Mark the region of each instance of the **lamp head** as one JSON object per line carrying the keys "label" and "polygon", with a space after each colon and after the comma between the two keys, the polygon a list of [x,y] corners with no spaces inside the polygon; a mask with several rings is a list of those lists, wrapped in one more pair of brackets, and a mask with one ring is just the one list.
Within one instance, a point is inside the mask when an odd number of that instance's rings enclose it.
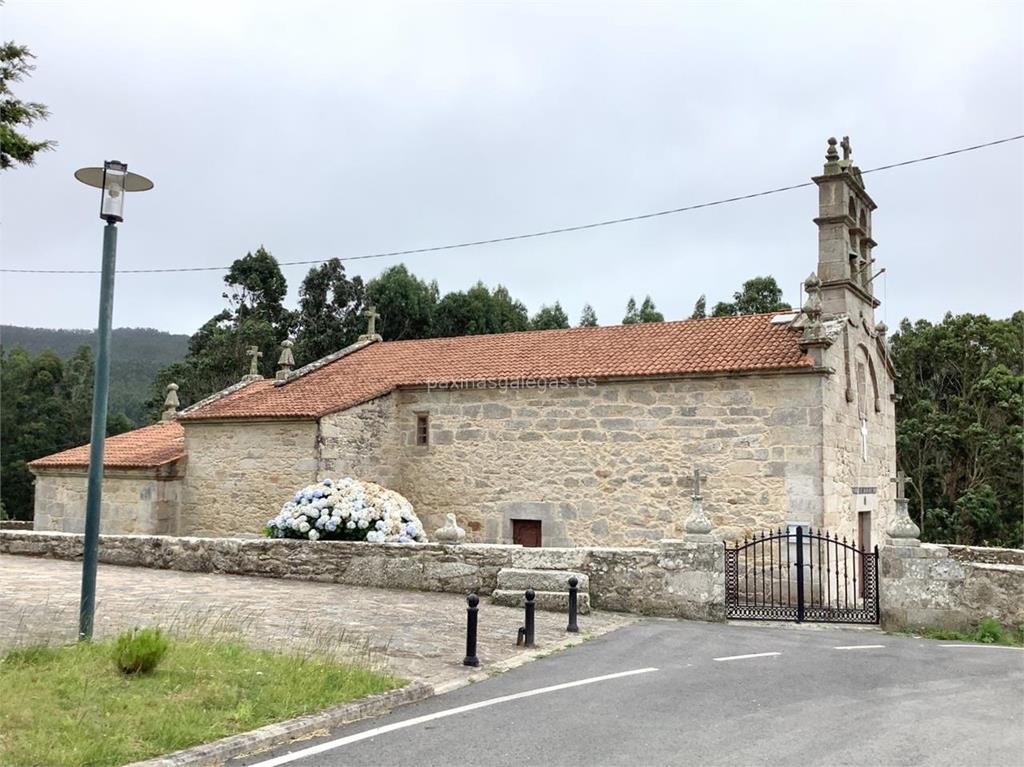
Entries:
{"label": "lamp head", "polygon": [[101,189],[102,193],[101,199],[100,218],[110,223],[123,221],[124,193],[138,191],[147,191],[153,188],[153,182],[143,176],[128,172],[126,164],[119,161],[106,161],[102,168],[94,167],[82,168],[75,172],[75,178],[84,184]]}

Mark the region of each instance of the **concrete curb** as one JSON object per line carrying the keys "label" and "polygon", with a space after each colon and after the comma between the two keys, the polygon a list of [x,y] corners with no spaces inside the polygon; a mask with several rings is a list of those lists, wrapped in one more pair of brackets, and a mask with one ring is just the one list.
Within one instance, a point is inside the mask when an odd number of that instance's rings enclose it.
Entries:
{"label": "concrete curb", "polygon": [[317,732],[360,720],[385,714],[400,706],[420,701],[433,696],[435,692],[431,685],[415,681],[401,688],[330,708],[316,713],[269,725],[254,730],[144,761],[132,763],[126,767],[213,767],[241,755],[268,749]]}

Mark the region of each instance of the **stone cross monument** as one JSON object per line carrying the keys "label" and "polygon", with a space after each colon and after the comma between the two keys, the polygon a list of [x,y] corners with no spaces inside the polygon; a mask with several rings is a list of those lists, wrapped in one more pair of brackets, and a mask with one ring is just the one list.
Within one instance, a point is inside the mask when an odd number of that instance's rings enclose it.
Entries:
{"label": "stone cross monument", "polygon": [[893,480],[896,484],[895,515],[887,530],[892,545],[911,547],[920,545],[919,537],[920,529],[911,519],[908,512],[908,500],[906,496],[906,475],[901,469]]}
{"label": "stone cross monument", "polygon": [[693,471],[693,484],[692,509],[684,524],[685,531],[687,540],[711,540],[710,534],[714,526],[703,511],[702,498],[700,490],[701,475],[699,469],[695,467]]}

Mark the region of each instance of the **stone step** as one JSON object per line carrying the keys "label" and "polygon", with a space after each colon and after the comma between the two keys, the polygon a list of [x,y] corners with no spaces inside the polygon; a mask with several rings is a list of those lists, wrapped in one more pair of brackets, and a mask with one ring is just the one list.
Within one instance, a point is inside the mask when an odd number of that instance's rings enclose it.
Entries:
{"label": "stone step", "polygon": [[[542,610],[568,613],[568,592],[540,591],[535,591],[535,604],[537,609]],[[506,606],[523,608],[525,604],[525,590],[513,590],[497,589],[491,593],[491,601],[495,604]],[[578,594],[577,606],[579,614],[586,614],[590,612],[589,593],[583,592]]]}
{"label": "stone step", "polygon": [[532,588],[536,591],[556,592],[563,591],[568,592],[568,581],[571,576],[575,576],[578,580],[578,589],[580,593],[589,593],[589,577],[585,574],[577,572],[558,570],[542,570],[515,568],[502,568],[497,575],[497,588],[504,590],[519,590],[524,591],[528,588]]}

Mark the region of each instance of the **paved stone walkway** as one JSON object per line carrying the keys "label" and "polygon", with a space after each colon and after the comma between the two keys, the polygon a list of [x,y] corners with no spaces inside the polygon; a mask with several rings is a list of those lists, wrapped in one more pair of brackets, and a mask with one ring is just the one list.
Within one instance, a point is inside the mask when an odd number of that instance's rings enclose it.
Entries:
{"label": "paved stone walkway", "polygon": [[[623,614],[595,612],[580,618],[581,635],[567,635],[565,615],[538,611],[536,625],[538,650],[530,652],[515,648],[516,631],[523,621],[523,610],[480,603],[478,655],[482,666],[475,672],[460,664],[465,650],[465,599],[461,595],[377,589],[334,584],[159,570],[99,564],[95,634],[100,638],[137,625],[160,625],[175,633],[236,636],[255,646],[306,652],[328,652],[340,657],[367,657],[403,677],[427,681],[442,691],[516,665],[567,643],[573,644],[633,622],[634,618]],[[81,562],[6,555],[0,557],[0,650],[28,644],[67,642],[76,638]]]}

